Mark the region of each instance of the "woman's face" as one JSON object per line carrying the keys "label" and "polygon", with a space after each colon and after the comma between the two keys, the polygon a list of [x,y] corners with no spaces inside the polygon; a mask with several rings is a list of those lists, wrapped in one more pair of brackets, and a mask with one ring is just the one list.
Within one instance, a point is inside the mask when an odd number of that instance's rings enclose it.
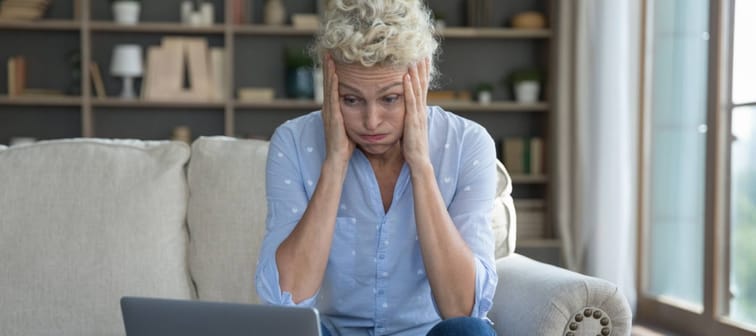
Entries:
{"label": "woman's face", "polygon": [[402,67],[379,66],[367,67],[357,64],[336,64],[340,105],[347,134],[366,155],[384,155],[392,149],[401,149],[400,142],[403,134],[405,110],[403,81],[403,77],[408,71]]}

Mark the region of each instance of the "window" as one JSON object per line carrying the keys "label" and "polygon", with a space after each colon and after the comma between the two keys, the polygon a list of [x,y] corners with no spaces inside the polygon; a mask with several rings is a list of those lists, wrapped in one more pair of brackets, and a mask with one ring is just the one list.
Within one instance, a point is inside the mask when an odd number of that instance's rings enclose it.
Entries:
{"label": "window", "polygon": [[756,45],[753,34],[756,30],[756,1],[748,0],[737,0],[735,4],[734,11],[732,85],[732,93],[729,107],[731,111],[731,134],[732,132],[730,175],[730,247],[730,288],[729,317],[738,322],[756,325],[756,60]]}
{"label": "window", "polygon": [[686,335],[756,335],[756,197],[756,50],[756,0],[645,0],[644,5],[644,91],[641,210],[638,318],[641,322],[655,324]]}

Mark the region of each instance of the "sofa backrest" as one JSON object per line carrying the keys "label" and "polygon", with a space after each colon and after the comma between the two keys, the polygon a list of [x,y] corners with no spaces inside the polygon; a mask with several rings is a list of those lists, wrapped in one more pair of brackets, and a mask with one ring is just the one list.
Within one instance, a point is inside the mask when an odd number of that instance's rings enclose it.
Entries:
{"label": "sofa backrest", "polygon": [[190,258],[190,269],[200,300],[235,302],[258,302],[254,280],[257,258],[265,231],[265,220],[267,209],[265,190],[265,169],[269,142],[260,140],[246,140],[217,136],[198,138],[192,145],[192,155],[188,169],[188,179],[190,194],[187,222],[190,234],[189,254]]}
{"label": "sofa backrest", "polygon": [[[188,174],[190,194],[188,214],[188,224],[190,235],[190,268],[199,299],[204,300],[257,303],[259,300],[255,290],[254,277],[259,250],[265,231],[265,222],[267,210],[265,191],[265,171],[269,142],[260,140],[245,140],[226,137],[202,137],[193,142]],[[500,258],[512,253],[515,247],[515,213],[511,195],[511,180],[503,165],[497,165],[498,186],[492,225],[496,241],[495,257]]]}
{"label": "sofa backrest", "polygon": [[124,331],[118,299],[127,295],[185,298],[194,297],[187,266],[187,236],[185,224],[187,190],[184,169],[190,154],[189,146],[178,142],[111,141],[107,140],[77,139],[42,142],[0,150],[0,277],[0,335],[122,335]]}

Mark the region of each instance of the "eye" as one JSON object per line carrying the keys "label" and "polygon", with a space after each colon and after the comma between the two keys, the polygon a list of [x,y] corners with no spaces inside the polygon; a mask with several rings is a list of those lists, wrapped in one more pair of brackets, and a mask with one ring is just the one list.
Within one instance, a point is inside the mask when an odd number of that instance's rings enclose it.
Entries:
{"label": "eye", "polygon": [[400,98],[400,95],[396,94],[392,94],[394,95],[390,95],[383,97],[383,99],[384,103],[391,104],[398,102]]}
{"label": "eye", "polygon": [[345,105],[351,106],[356,105],[360,103],[361,99],[358,98],[353,96],[344,96],[343,95],[342,100]]}

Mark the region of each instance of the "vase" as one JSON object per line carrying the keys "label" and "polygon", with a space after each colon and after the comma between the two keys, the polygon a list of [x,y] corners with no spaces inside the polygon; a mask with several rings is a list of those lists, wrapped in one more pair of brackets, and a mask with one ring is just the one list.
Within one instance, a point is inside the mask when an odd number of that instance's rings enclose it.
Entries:
{"label": "vase", "polygon": [[539,82],[535,81],[521,81],[523,82],[516,83],[514,88],[515,98],[517,102],[522,103],[534,103],[538,101],[540,90],[540,86]]}
{"label": "vase", "polygon": [[309,67],[297,67],[295,68],[288,68],[286,74],[286,88],[288,98],[301,99],[314,99],[313,70],[313,68]]}
{"label": "vase", "polygon": [[139,20],[140,8],[140,2],[136,1],[115,1],[112,5],[112,9],[115,22],[120,24],[129,25],[133,25],[137,24]]}
{"label": "vase", "polygon": [[264,12],[264,23],[270,25],[284,25],[286,17],[286,11],[284,6],[282,0],[267,0],[265,5]]}

